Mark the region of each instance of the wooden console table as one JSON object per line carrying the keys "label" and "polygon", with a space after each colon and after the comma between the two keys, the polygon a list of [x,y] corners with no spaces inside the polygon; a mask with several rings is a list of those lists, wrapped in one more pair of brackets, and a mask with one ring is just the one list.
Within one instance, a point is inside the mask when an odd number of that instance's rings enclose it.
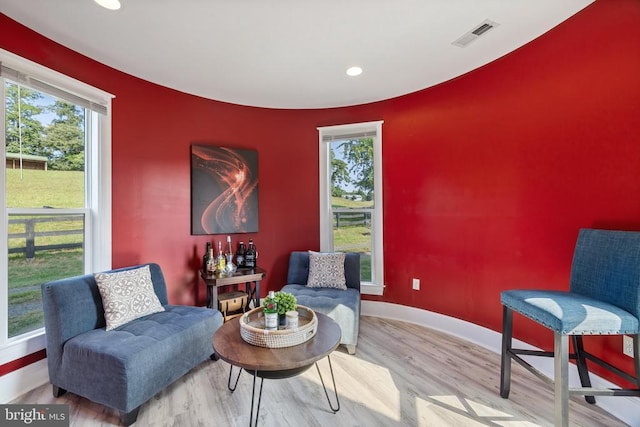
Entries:
{"label": "wooden console table", "polygon": [[221,274],[217,273],[201,272],[201,276],[207,286],[207,294],[208,308],[218,309],[218,288],[220,287],[238,284],[245,283],[247,293],[249,300],[254,299],[254,308],[260,307],[260,281],[266,276],[266,271],[258,266],[254,268],[240,268],[231,274]]}

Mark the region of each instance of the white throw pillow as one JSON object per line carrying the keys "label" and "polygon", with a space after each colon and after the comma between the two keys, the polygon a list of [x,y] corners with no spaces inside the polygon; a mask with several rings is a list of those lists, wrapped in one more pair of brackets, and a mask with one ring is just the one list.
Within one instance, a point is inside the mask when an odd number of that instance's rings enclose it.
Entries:
{"label": "white throw pillow", "polygon": [[96,273],[95,277],[102,299],[105,312],[106,330],[109,331],[130,321],[153,313],[165,311],[154,291],[149,265],[139,268],[117,272]]}
{"label": "white throw pillow", "polygon": [[307,283],[307,287],[316,288],[320,287],[347,290],[346,281],[344,269],[345,253],[324,253],[309,251],[309,273]]}

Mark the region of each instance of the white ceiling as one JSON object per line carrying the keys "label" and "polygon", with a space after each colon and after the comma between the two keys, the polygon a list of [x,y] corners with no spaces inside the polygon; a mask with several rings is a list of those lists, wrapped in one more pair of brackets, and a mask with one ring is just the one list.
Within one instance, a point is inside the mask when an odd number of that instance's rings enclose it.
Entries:
{"label": "white ceiling", "polygon": [[[594,0],[121,0],[122,8],[116,12],[103,9],[92,0],[0,0],[0,11],[11,18],[72,49],[114,68],[158,84],[207,98],[244,105],[279,108],[325,108],[369,103],[417,91],[451,79],[505,55],[558,25]],[[497,22],[498,26],[463,49],[450,44],[487,19]],[[348,77],[344,70],[353,65],[360,65],[365,71],[358,77]]]}

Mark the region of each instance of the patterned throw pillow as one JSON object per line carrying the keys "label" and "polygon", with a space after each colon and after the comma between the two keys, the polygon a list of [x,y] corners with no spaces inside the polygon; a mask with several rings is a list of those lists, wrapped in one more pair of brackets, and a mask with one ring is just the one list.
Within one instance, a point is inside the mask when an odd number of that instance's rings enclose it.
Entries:
{"label": "patterned throw pillow", "polygon": [[345,253],[324,253],[309,251],[309,271],[307,287],[317,288],[319,287],[343,289],[347,289],[344,269]]}
{"label": "patterned throw pillow", "polygon": [[156,295],[153,286],[149,266],[124,271],[108,273],[96,273],[95,277],[102,299],[105,312],[106,330],[109,331],[130,321],[153,313],[165,311]]}

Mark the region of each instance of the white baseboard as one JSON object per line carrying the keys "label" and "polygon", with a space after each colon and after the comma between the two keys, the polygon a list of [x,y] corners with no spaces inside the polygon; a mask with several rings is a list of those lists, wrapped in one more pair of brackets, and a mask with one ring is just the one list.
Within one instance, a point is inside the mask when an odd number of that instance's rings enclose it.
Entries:
{"label": "white baseboard", "polygon": [[0,377],[0,403],[7,403],[32,390],[44,384],[49,382],[47,363],[47,359],[43,359],[29,365]]}
{"label": "white baseboard", "polygon": [[[399,320],[419,325],[446,333],[473,343],[499,354],[501,353],[501,333],[483,327],[463,320],[417,308],[383,302],[362,300],[361,314],[371,316]],[[614,397],[597,396],[597,405],[617,418],[633,427],[640,427],[640,399],[633,397],[618,396]],[[528,362],[549,377],[553,379],[553,358],[525,357]],[[590,372],[593,387],[603,388],[617,388],[616,385]],[[576,387],[580,385],[577,370],[574,365],[570,365],[570,384]],[[513,347],[539,350],[539,349],[519,340],[513,339]]]}

